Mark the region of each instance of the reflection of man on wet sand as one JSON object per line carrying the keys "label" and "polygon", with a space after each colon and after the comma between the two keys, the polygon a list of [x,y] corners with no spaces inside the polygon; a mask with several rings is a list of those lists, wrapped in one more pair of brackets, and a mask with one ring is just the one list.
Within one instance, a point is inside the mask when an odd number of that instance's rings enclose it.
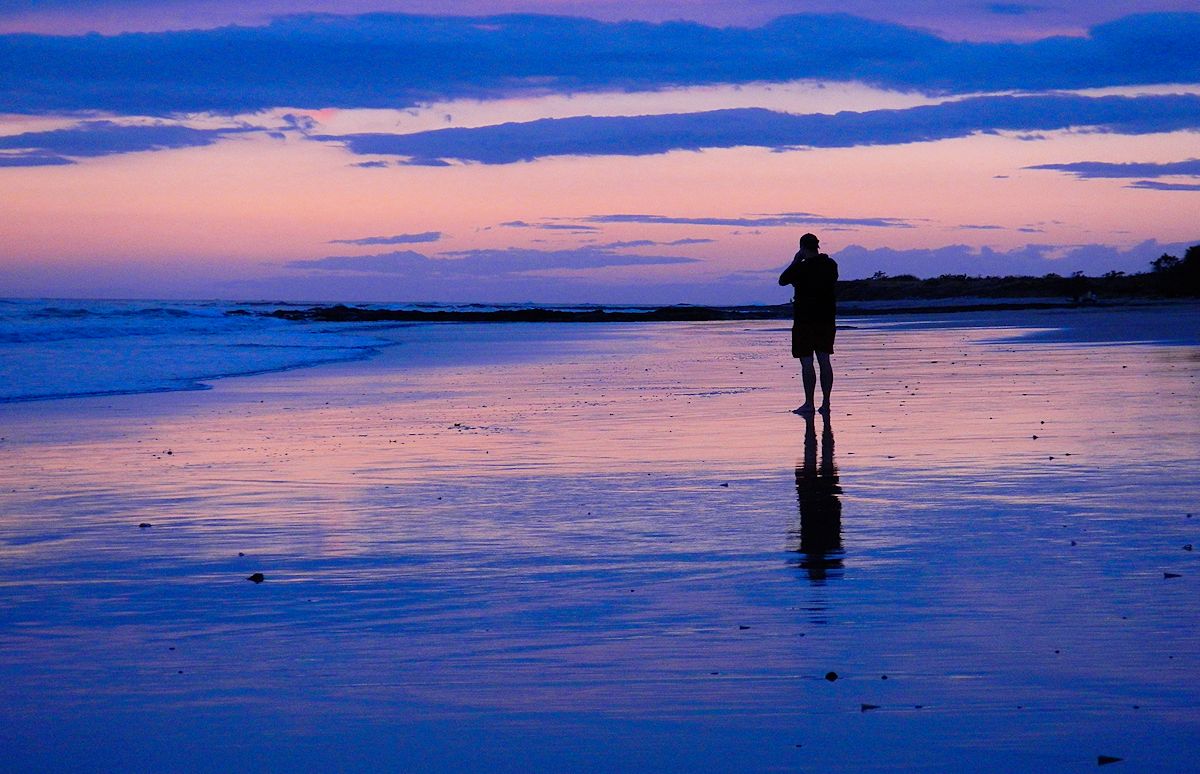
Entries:
{"label": "reflection of man on wet sand", "polygon": [[817,453],[818,444],[813,415],[807,415],[803,462],[795,468],[795,477],[800,519],[799,542],[800,565],[806,572],[810,580],[817,583],[823,582],[829,574],[840,575],[843,565],[841,535],[841,489],[834,459],[834,436],[827,417],[823,422],[820,462]]}
{"label": "reflection of man on wet sand", "polygon": [[778,279],[779,286],[792,285],[794,289],[793,313],[794,317],[791,349],[793,358],[800,358],[805,401],[794,413],[810,416],[814,410],[814,396],[816,377],[813,360],[814,352],[820,368],[820,379],[823,401],[819,411],[826,415],[829,411],[833,374],[830,358],[835,338],[837,263],[827,255],[819,252],[819,239],[809,232],[799,240],[799,251]]}

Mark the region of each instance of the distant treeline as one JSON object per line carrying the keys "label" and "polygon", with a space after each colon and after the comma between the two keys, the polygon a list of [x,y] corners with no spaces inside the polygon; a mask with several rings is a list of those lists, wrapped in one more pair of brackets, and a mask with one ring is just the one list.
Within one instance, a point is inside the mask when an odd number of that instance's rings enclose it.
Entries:
{"label": "distant treeline", "polygon": [[963,298],[1068,298],[1079,301],[1095,298],[1143,297],[1160,298],[1200,297],[1200,244],[1189,247],[1182,259],[1165,254],[1151,262],[1149,271],[1132,274],[1115,271],[1096,277],[1085,276],[1080,272],[1067,276],[1052,273],[1039,277],[1022,276],[986,277],[951,274],[925,279],[910,275],[889,276],[880,271],[868,279],[839,281],[838,286],[839,301],[856,301]]}

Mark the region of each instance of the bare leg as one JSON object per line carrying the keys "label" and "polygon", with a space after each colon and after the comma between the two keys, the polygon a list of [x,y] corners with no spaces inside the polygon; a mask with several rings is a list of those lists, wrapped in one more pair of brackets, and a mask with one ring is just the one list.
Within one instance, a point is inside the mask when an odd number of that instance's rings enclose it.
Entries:
{"label": "bare leg", "polygon": [[[823,400],[820,411],[824,413],[828,413],[830,409],[830,395],[833,383],[833,372],[829,353],[821,352],[817,351],[816,356],[820,369],[820,378]],[[810,405],[812,400],[812,391],[808,392]]]}
{"label": "bare leg", "polygon": [[814,394],[816,383],[816,374],[812,354],[800,357],[802,374],[802,379],[805,395],[805,402],[801,406],[794,410],[794,413],[801,414],[812,414],[814,410]]}

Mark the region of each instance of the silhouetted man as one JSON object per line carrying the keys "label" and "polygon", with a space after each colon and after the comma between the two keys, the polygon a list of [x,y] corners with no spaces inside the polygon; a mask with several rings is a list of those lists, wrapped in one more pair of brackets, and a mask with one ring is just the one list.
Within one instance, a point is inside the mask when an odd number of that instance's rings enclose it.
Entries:
{"label": "silhouetted man", "polygon": [[830,359],[833,349],[835,335],[837,264],[828,255],[819,252],[819,239],[808,232],[800,239],[798,252],[779,278],[779,286],[792,285],[794,289],[793,311],[794,317],[791,348],[793,358],[800,359],[806,401],[793,412],[802,415],[812,415],[814,411],[814,396],[816,377],[813,360],[814,353],[819,364],[823,402],[819,410],[826,415],[830,409],[830,394],[833,382],[833,373]]}

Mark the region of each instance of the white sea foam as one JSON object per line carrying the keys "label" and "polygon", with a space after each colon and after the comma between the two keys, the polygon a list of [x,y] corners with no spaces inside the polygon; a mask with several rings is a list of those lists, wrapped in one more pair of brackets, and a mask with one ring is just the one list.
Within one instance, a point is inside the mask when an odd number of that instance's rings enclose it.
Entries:
{"label": "white sea foam", "polygon": [[0,301],[0,402],[92,395],[192,389],[204,389],[206,380],[367,357],[386,342],[370,333],[370,326],[300,323],[256,315],[228,315],[229,311],[254,307],[226,302],[184,302],[12,299]]}

